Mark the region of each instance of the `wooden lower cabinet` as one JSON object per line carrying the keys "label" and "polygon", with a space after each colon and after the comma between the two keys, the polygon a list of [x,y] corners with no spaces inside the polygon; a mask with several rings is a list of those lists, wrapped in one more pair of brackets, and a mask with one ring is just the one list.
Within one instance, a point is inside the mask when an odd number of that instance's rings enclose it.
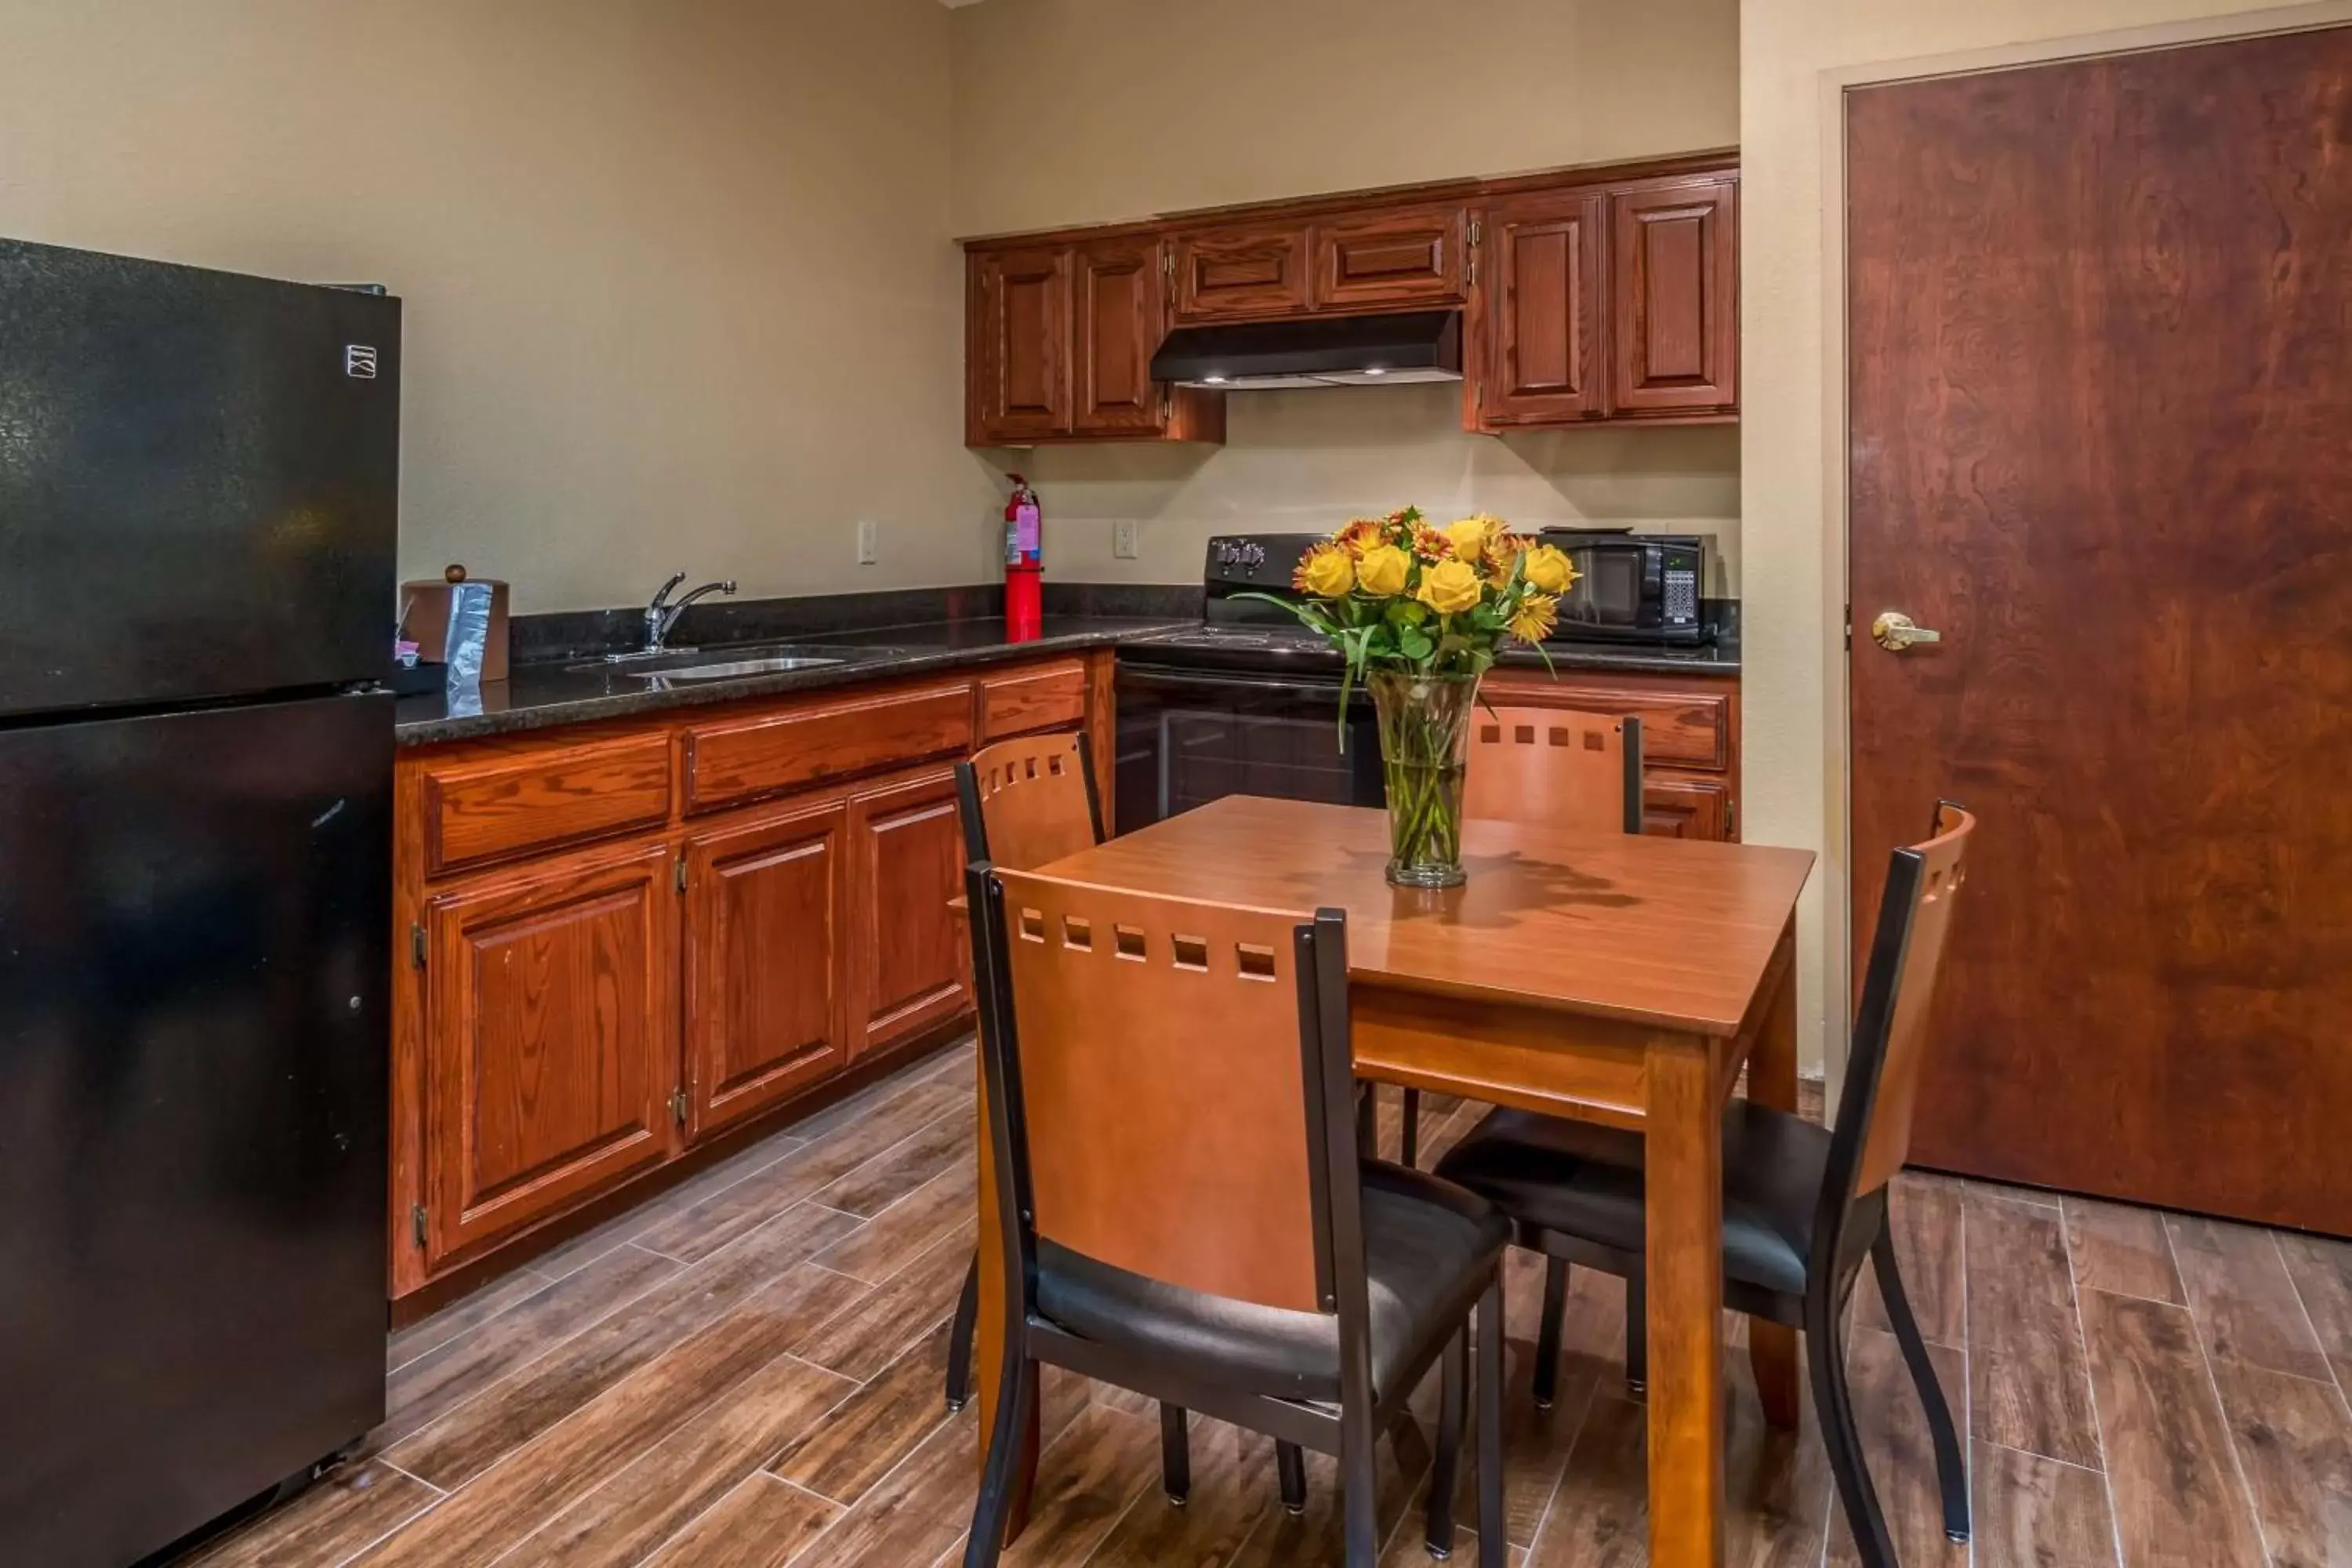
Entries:
{"label": "wooden lower cabinet", "polygon": [[424,1036],[428,1142],[434,1152],[422,1240],[427,1264],[434,1268],[559,1210],[671,1152],[678,1058],[675,981],[677,914],[668,844],[659,841],[467,881],[427,900],[424,912],[430,1026]]}
{"label": "wooden lower cabinet", "polygon": [[764,1110],[842,1067],[848,1060],[846,993],[843,972],[847,910],[846,803],[833,801],[812,805],[784,805],[722,826],[693,832],[685,841],[685,1028],[688,1129],[696,1138]]}
{"label": "wooden lower cabinet", "polygon": [[971,1005],[958,957],[962,930],[947,907],[961,883],[964,861],[953,769],[940,768],[859,795],[851,800],[849,833],[855,866],[851,924],[854,997],[850,1055],[855,1058],[958,1015]]}
{"label": "wooden lower cabinet", "polygon": [[[972,1005],[950,902],[960,890],[963,862],[952,763],[986,735],[1081,728],[1108,735],[1112,655],[1106,649],[997,664],[966,677],[929,677],[403,751],[395,764],[395,985],[390,1248],[394,1296],[433,1286],[723,1134],[746,1135],[860,1059],[954,1027]],[[453,857],[453,800],[499,831],[474,833]]]}
{"label": "wooden lower cabinet", "polygon": [[1653,835],[1721,841],[1737,841],[1739,768],[1739,686],[1737,675],[1564,670],[1556,677],[1515,667],[1493,671],[1481,685],[1482,699],[1499,704],[1560,709],[1638,718],[1643,726],[1643,831]]}

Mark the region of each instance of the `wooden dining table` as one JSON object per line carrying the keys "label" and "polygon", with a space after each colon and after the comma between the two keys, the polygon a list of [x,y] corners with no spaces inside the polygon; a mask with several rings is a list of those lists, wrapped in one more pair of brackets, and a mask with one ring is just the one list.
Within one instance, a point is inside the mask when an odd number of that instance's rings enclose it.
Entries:
{"label": "wooden dining table", "polygon": [[[1714,1568],[1724,1553],[1724,1420],[1721,1213],[1724,1111],[1745,1070],[1748,1095],[1785,1110],[1796,1106],[1795,911],[1815,857],[1803,850],[1591,832],[1535,823],[1471,821],[1464,826],[1465,885],[1437,891],[1392,888],[1385,879],[1388,832],[1382,811],[1234,795],[1038,868],[1059,878],[1304,914],[1329,906],[1347,911],[1353,1056],[1358,1078],[1637,1131],[1645,1139],[1650,1562],[1657,1568]],[[992,1430],[1001,1353],[1003,1259],[984,1131],[980,1189],[982,1291],[976,1350],[982,1433]],[[1767,1418],[1786,1428],[1798,1421],[1799,1379],[1794,1331],[1759,1321],[1749,1323],[1749,1357]],[[1034,1400],[1010,1534],[1024,1521],[1037,1441]]]}

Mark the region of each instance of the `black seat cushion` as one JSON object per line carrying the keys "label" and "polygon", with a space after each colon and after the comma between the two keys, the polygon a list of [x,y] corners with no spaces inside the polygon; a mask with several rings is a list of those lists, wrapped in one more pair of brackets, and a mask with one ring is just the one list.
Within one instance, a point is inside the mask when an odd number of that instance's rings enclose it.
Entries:
{"label": "black seat cushion", "polygon": [[[1522,1222],[1635,1255],[1644,1251],[1644,1141],[1638,1133],[1507,1109],[1492,1111],[1437,1163],[1437,1173],[1487,1198]],[[1735,1099],[1726,1112],[1723,1217],[1726,1278],[1790,1296],[1801,1296],[1832,1135],[1825,1128],[1743,1099]]]}
{"label": "black seat cushion", "polygon": [[[1039,1237],[1036,1302],[1040,1314],[1072,1333],[1126,1350],[1180,1362],[1196,1375],[1266,1396],[1331,1402],[1340,1398],[1339,1319],[1333,1314],[1289,1310],[1192,1291],[1104,1264]],[[1363,1166],[1362,1206],[1375,1398],[1381,1397],[1431,1346],[1460,1327],[1512,1235],[1510,1220],[1484,1200],[1424,1173],[1368,1160]]]}

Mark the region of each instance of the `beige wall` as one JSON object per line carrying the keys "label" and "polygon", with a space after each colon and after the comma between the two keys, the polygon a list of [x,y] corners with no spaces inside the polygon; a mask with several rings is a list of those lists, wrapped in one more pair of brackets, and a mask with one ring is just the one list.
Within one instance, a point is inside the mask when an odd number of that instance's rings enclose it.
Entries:
{"label": "beige wall", "polygon": [[[1413,504],[1440,518],[1489,510],[1523,528],[1575,523],[1623,523],[1645,531],[1694,531],[1716,535],[1722,563],[1709,594],[1736,594],[1738,566],[1738,431],[1731,426],[1533,432],[1495,437],[1461,431],[1459,385],[1435,384],[1228,394],[1228,441],[1223,447],[1130,446],[1054,447],[992,457],[1037,483],[1046,513],[1049,574],[1057,578],[1099,582],[1198,582],[1207,538],[1217,532],[1327,530],[1351,517]],[[1114,524],[1123,519],[1138,522],[1139,558],[1113,558]]]}
{"label": "beige wall", "polygon": [[[747,595],[978,581],[992,569],[993,475],[961,446],[961,261],[950,241],[950,13],[927,0],[0,0],[0,234],[295,278],[383,280],[406,300],[402,563],[409,575],[457,560],[514,582],[519,610],[609,605],[639,600],[671,569],[739,577]],[[854,522],[881,523],[881,564],[856,566]]]}
{"label": "beige wall", "polygon": [[1843,1058],[1846,887],[1843,656],[1838,646],[1843,597],[1843,388],[1839,258],[1838,96],[1843,85],[2310,23],[2352,12],[2342,4],[2260,13],[2199,0],[1749,0],[1741,18],[1742,274],[1742,469],[1745,837],[1823,851],[1804,912],[1801,975],[1807,1057]]}
{"label": "beige wall", "polygon": [[955,224],[961,235],[1004,232],[1420,180],[1507,173],[1725,146],[1737,140],[1738,0],[988,0],[955,13]]}

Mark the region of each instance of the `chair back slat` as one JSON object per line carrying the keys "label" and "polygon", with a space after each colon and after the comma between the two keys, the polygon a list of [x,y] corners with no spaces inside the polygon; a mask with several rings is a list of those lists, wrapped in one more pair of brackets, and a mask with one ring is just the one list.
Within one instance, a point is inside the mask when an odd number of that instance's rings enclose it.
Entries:
{"label": "chair back slat", "polygon": [[1100,1262],[1192,1290],[1300,1311],[1328,1310],[1328,1219],[1316,1173],[1320,1046],[1310,1039],[1298,974],[1299,928],[1313,917],[1233,908],[1001,870],[1003,972],[1010,985],[1011,1054],[1016,1063],[1034,1235]]}
{"label": "chair back slat", "polygon": [[1096,845],[1102,838],[1087,746],[1081,734],[1050,734],[1006,740],[984,748],[958,768],[971,778],[964,821],[967,858],[1018,868],[1034,868]]}
{"label": "chair back slat", "polygon": [[1472,818],[1542,822],[1633,833],[1642,831],[1641,746],[1639,720],[1619,716],[1532,707],[1480,708],[1472,712],[1464,813]]}
{"label": "chair back slat", "polygon": [[[1953,913],[1966,880],[1966,858],[1976,818],[1954,804],[1939,805],[1932,837],[1895,852],[1864,984],[1845,1095],[1866,1114],[1853,1189],[1858,1195],[1883,1188],[1907,1161],[1933,1005]],[[1857,1085],[1854,1073],[1869,1075]]]}

